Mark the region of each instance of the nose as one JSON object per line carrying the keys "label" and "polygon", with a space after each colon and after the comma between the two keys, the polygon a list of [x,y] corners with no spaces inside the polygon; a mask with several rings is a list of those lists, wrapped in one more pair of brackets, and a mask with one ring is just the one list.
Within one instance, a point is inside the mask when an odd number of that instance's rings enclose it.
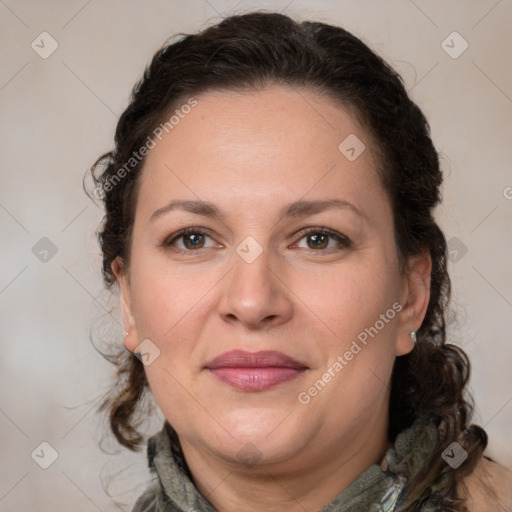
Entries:
{"label": "nose", "polygon": [[278,264],[265,248],[256,259],[250,263],[235,253],[233,259],[233,268],[225,280],[219,305],[219,313],[223,320],[234,325],[239,324],[251,330],[275,327],[289,320],[293,315],[293,302],[291,298],[292,293],[287,282],[286,272],[283,265]]}

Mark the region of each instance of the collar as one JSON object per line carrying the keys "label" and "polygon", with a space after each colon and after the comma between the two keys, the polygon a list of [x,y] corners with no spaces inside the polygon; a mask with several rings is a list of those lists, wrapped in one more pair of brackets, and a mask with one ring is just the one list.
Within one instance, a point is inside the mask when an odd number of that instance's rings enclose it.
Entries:
{"label": "collar", "polygon": [[[439,431],[434,421],[417,419],[413,425],[398,434],[393,445],[386,452],[380,463],[374,463],[364,471],[330,503],[322,508],[319,512],[392,512],[405,511],[400,506],[403,502],[408,479],[422,469],[423,464],[437,443]],[[149,470],[157,475],[159,481],[140,498],[132,512],[218,512],[213,506],[197,489],[183,454],[177,433],[166,420],[161,431],[148,440],[147,454]],[[433,491],[430,499],[424,502],[421,509],[414,509],[423,512],[436,512],[440,510],[434,497],[440,494]]]}

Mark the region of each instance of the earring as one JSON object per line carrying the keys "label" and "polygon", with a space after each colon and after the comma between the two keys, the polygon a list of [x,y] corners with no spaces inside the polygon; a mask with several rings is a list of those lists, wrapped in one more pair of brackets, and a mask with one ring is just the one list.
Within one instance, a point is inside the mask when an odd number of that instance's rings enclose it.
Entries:
{"label": "earring", "polygon": [[125,337],[129,335],[130,333],[127,331],[125,331],[124,335]]}
{"label": "earring", "polygon": [[410,336],[413,343],[415,346],[417,343],[417,338],[416,331],[411,331],[411,332]]}

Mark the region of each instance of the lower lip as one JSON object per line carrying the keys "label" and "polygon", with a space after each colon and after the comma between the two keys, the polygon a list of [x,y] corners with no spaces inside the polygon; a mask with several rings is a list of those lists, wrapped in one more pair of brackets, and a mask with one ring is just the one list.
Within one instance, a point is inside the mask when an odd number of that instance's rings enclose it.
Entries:
{"label": "lower lip", "polygon": [[302,374],[306,370],[284,367],[269,367],[253,368],[231,367],[208,369],[215,377],[235,388],[242,391],[262,391],[277,385],[283,382],[291,380]]}

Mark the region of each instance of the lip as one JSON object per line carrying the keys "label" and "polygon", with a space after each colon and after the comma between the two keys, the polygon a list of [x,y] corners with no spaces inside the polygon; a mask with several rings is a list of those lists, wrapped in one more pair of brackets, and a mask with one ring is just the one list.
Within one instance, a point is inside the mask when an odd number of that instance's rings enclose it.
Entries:
{"label": "lip", "polygon": [[260,351],[255,353],[238,350],[233,350],[222,354],[207,363],[204,368],[221,381],[241,391],[262,391],[295,378],[302,374],[308,367],[296,360],[278,351]]}

